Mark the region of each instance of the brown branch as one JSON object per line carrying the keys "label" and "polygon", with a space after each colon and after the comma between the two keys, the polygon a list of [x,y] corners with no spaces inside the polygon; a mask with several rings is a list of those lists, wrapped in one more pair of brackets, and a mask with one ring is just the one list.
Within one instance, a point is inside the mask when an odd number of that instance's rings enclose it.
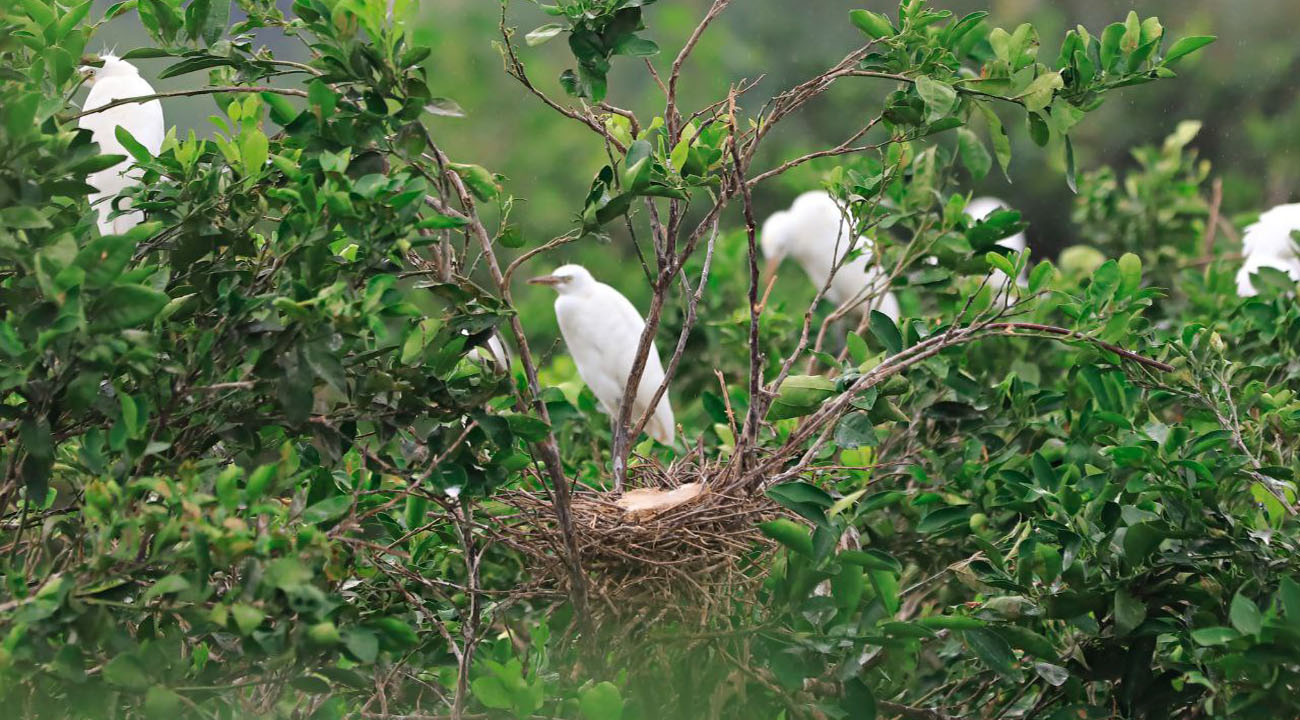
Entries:
{"label": "brown branch", "polygon": [[815,159],[867,151],[879,148],[886,143],[878,143],[870,145],[855,146],[851,145],[861,138],[883,119],[883,115],[879,115],[836,147],[814,152],[787,161],[750,179],[748,184],[752,187],[765,180],[783,173],[793,168]]}
{"label": "brown branch", "polygon": [[680,115],[677,108],[677,87],[683,65],[697,44],[707,28],[729,4],[731,0],[714,0],[704,17],[695,28],[674,60],[672,64],[666,92],[665,119],[668,124],[669,137],[675,142],[678,138]]}
{"label": "brown branch", "polygon": [[922,708],[910,706],[883,700],[877,701],[877,707],[887,715],[891,715],[909,720],[962,720],[957,716],[949,715],[936,709]]}
{"label": "brown branch", "polygon": [[501,8],[501,16],[499,28],[502,39],[502,51],[505,64],[505,73],[519,82],[523,87],[549,107],[564,116],[584,124],[594,132],[603,137],[622,152],[626,151],[625,146],[612,137],[599,121],[588,114],[560,104],[552,99],[534,85],[528,77],[524,66],[516,53],[512,40],[514,30],[506,25],[507,3],[503,2]]}
{"label": "brown branch", "polygon": [[677,344],[665,370],[665,376],[630,434],[633,438],[638,437],[654,413],[655,409],[667,391],[668,386],[675,374],[684,353],[689,335],[697,320],[697,307],[707,283],[711,268],[717,231],[716,223],[707,245],[704,263],[699,280],[693,294],[684,273],[679,275],[683,286],[683,291],[688,295],[687,313],[680,331]]}
{"label": "brown branch", "polygon": [[985,327],[992,332],[1003,331],[1013,335],[1016,330],[1030,331],[1049,334],[1061,337],[1066,337],[1096,345],[1125,359],[1162,372],[1174,372],[1174,367],[1166,363],[1146,357],[1113,344],[1099,340],[1080,332],[1060,327],[1035,323],[1017,322],[1007,322],[1003,323],[991,323]]}
{"label": "brown branch", "polygon": [[733,457],[742,458],[742,471],[745,452],[756,443],[757,435],[764,403],[760,401],[760,395],[763,391],[762,374],[764,362],[760,347],[759,324],[761,310],[758,296],[760,281],[756,227],[750,185],[746,180],[744,173],[745,164],[738,149],[735,97],[736,93],[733,86],[729,100],[729,121],[733,138],[728,144],[733,163],[736,185],[739,189],[742,197],[747,245],[747,255],[749,275],[748,299],[749,309],[749,376],[748,381],[749,405]]}
{"label": "brown branch", "polygon": [[70,116],[69,120],[76,120],[84,116],[99,113],[123,105],[148,102],[154,100],[175,97],[183,97],[222,93],[243,93],[264,92],[305,98],[309,96],[306,91],[295,89],[270,86],[220,86],[185,90],[171,91],[142,96],[117,99],[94,108],[84,110],[74,115]]}
{"label": "brown branch", "polygon": [[[587,585],[577,544],[571,512],[571,492],[569,482],[564,472],[554,432],[550,430],[537,445],[553,489],[554,497],[553,507],[565,547],[565,557],[570,583],[570,592],[578,622],[585,641],[591,641]],[[490,273],[505,303],[512,305],[510,289],[502,272],[492,245],[492,239],[475,212],[473,198],[459,175],[451,169],[445,155],[436,146],[426,131],[426,141],[441,167],[445,168],[444,175],[454,189],[465,212],[472,233],[478,239]],[[530,348],[518,313],[509,317],[510,326],[515,338],[521,364],[524,370],[534,411],[539,419],[550,425],[549,411],[541,398],[540,382]]]}

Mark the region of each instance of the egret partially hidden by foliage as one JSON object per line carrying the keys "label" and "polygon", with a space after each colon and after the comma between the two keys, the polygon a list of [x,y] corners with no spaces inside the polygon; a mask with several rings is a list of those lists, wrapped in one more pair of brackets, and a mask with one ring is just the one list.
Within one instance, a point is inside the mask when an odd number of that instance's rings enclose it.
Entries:
{"label": "egret partially hidden by foliage", "polygon": [[[131,155],[115,133],[120,126],[154,156],[160,152],[165,133],[165,126],[161,103],[155,99],[144,103],[129,103],[86,114],[78,120],[79,127],[90,130],[103,155]],[[97,209],[99,232],[104,235],[125,233],[143,221],[143,213],[139,211],[127,212],[111,219],[117,197],[122,191],[139,180],[141,171],[131,168],[131,161],[125,158],[121,163],[88,175],[87,180],[97,191],[88,198]],[[116,100],[153,95],[156,91],[141,76],[133,64],[110,54],[104,54],[102,68],[84,68],[89,74],[90,91],[83,106],[86,111],[94,111]]]}
{"label": "egret partially hidden by foliage", "polygon": [[[826,288],[825,296],[838,307],[849,307],[858,314],[865,315],[875,308],[896,321],[899,315],[899,304],[893,293],[887,291],[888,275],[873,262],[872,242],[864,236],[854,238],[852,224],[843,206],[825,191],[811,191],[801,194],[788,209],[774,213],[764,222],[761,233],[762,250],[767,260],[767,275],[771,275],[787,256],[792,257],[802,268],[817,288]],[[835,268],[850,250],[858,253]]]}
{"label": "egret partially hidden by foliage", "polygon": [[1255,296],[1257,292],[1251,277],[1262,268],[1267,267],[1286,273],[1292,280],[1300,282],[1300,256],[1293,233],[1300,230],[1300,203],[1277,206],[1261,214],[1259,220],[1246,228],[1243,237],[1243,264],[1236,277],[1238,295],[1242,297]]}
{"label": "egret partially hidden by foliage", "polygon": [[[556,290],[555,312],[563,337],[582,379],[592,390],[604,411],[613,418],[617,417],[620,402],[633,367],[640,336],[645,326],[644,319],[628,299],[612,287],[598,281],[582,266],[571,264],[559,267],[549,275],[531,279],[529,283],[549,285]],[[634,421],[644,413],[665,376],[656,346],[652,342],[640,379],[632,411]],[[674,438],[674,418],[667,392],[660,399],[646,425],[646,434],[661,443],[671,445]]]}
{"label": "egret partially hidden by foliage", "polygon": [[[968,216],[977,221],[983,220],[996,211],[1008,208],[1007,204],[999,198],[988,196],[973,199],[966,205],[965,212]],[[1011,250],[1018,253],[1024,251],[1027,246],[1025,235],[1021,232],[998,241],[997,245]],[[1001,270],[994,270],[992,278],[992,286],[999,289],[1004,288],[1010,280]],[[1024,282],[1023,272],[1022,277],[1018,278],[1018,282]]]}

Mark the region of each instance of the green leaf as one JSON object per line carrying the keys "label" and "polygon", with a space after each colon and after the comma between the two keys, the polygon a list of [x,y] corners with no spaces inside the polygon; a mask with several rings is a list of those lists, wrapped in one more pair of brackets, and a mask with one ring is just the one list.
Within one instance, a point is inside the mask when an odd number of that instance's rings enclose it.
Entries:
{"label": "green leaf", "polygon": [[1294,627],[1300,628],[1300,583],[1289,577],[1282,577],[1277,594],[1280,605],[1290,623]]}
{"label": "green leaf", "polygon": [[474,679],[471,684],[471,690],[475,698],[487,708],[496,709],[510,709],[513,705],[511,694],[507,690],[501,680],[494,676],[486,675]]}
{"label": "green leaf", "polygon": [[555,23],[549,23],[536,28],[525,35],[525,41],[528,46],[535,46],[543,44],[566,30],[565,26]]}
{"label": "green leaf", "polygon": [[351,628],[343,632],[342,637],[344,646],[351,655],[359,661],[365,663],[373,663],[377,657],[379,648],[378,638],[374,632],[364,629]]}
{"label": "green leaf", "polygon": [[898,612],[901,606],[899,594],[898,575],[891,571],[879,570],[868,570],[868,576],[877,595],[888,615],[893,616]]}
{"label": "green leaf", "polygon": [[449,117],[465,117],[466,114],[462,107],[454,100],[444,97],[434,97],[427,102],[424,107],[425,112],[431,115]]}
{"label": "green leaf", "polygon": [[51,223],[35,207],[28,205],[17,205],[0,210],[0,226],[21,229],[35,229],[52,227]]}
{"label": "green leaf", "polygon": [[151,586],[145,593],[142,599],[145,603],[154,598],[162,595],[175,594],[187,590],[190,586],[189,581],[183,576],[176,574],[171,574],[160,579]]}
{"label": "green leaf", "polygon": [[881,38],[893,36],[896,32],[888,18],[880,14],[866,10],[856,9],[849,12],[850,19],[854,26],[870,37],[875,38]]}
{"label": "green leaf", "polygon": [[1064,88],[1064,82],[1060,72],[1049,72],[1036,77],[1019,97],[1024,103],[1026,110],[1033,112],[1040,112],[1051,104],[1055,91]]}
{"label": "green leaf", "polygon": [[962,162],[975,180],[983,179],[991,169],[992,163],[992,158],[987,149],[974,132],[964,127],[957,130],[959,154]]}
{"label": "green leaf", "polygon": [[165,293],[140,285],[117,285],[106,291],[101,297],[92,316],[97,330],[113,330],[137,326],[153,319],[169,302],[169,298]]}
{"label": "green leaf", "polygon": [[1164,538],[1164,534],[1159,531],[1151,523],[1139,523],[1126,528],[1123,544],[1125,555],[1129,562],[1136,565],[1141,562],[1156,549]]}
{"label": "green leaf", "polygon": [[881,550],[870,549],[866,550],[843,550],[836,557],[842,562],[849,563],[870,570],[878,570],[898,574],[902,572],[901,564],[897,559]]}
{"label": "green leaf", "polygon": [[1162,65],[1169,66],[1173,64],[1183,57],[1188,55],[1216,41],[1216,36],[1188,36],[1180,39],[1173,44],[1162,60]]}
{"label": "green leaf", "polygon": [[320,501],[306,508],[303,512],[303,521],[310,524],[318,524],[333,521],[348,512],[352,504],[353,498],[347,495],[337,495]]}
{"label": "green leaf", "polygon": [[1240,591],[1233,596],[1230,607],[1230,620],[1233,627],[1244,635],[1257,635],[1261,631],[1263,623],[1262,614],[1254,601],[1245,596]]}
{"label": "green leaf", "polygon": [[1126,31],[1124,24],[1120,23],[1112,23],[1102,33],[1100,44],[1100,53],[1101,69],[1108,72],[1112,70],[1120,55],[1120,43]]}
{"label": "green leaf", "polygon": [[923,534],[936,534],[960,526],[968,526],[973,510],[971,506],[957,506],[941,508],[929,513],[916,524],[916,532]]}
{"label": "green leaf", "polygon": [[834,504],[833,498],[821,489],[803,482],[789,482],[774,486],[765,493],[778,504],[798,514],[811,522],[819,524],[825,520],[826,510]]}
{"label": "green leaf", "polygon": [[1034,668],[1036,674],[1050,685],[1054,687],[1059,687],[1065,684],[1068,680],[1070,676],[1069,671],[1065,668],[1051,663],[1043,662],[1036,662]]}
{"label": "green leaf", "polygon": [[834,443],[841,448],[850,449],[865,446],[873,446],[877,444],[878,440],[875,429],[875,424],[871,419],[868,413],[859,411],[847,414],[837,423],[833,438]]}
{"label": "green leaf", "polygon": [[957,104],[958,94],[952,86],[923,75],[916,78],[915,85],[917,92],[924,101],[927,108],[927,122],[932,123],[949,114]]}
{"label": "green leaf", "polygon": [[975,107],[979,109],[986,122],[994,149],[994,154],[1005,177],[1010,183],[1009,166],[1012,157],[1012,153],[1010,140],[1000,119],[994,110],[986,102],[975,102]]}
{"label": "green leaf", "polygon": [[797,553],[811,559],[813,555],[813,548],[810,534],[806,528],[788,519],[780,518],[775,520],[760,523],[759,528],[764,534]]}
{"label": "green leaf", "polygon": [[382,638],[398,648],[410,648],[419,644],[419,636],[408,624],[397,618],[391,617],[383,617],[372,621],[372,625],[382,633]]}
{"label": "green leaf", "polygon": [[182,715],[183,702],[180,695],[164,686],[154,685],[147,691],[144,702],[145,717],[158,720],[173,720]]}
{"label": "green leaf", "polygon": [[1120,282],[1115,294],[1117,298],[1128,298],[1137,290],[1141,283],[1142,263],[1140,258],[1132,253],[1126,253],[1118,259],[1118,268],[1120,275]]}
{"label": "green leaf", "polygon": [[865,586],[864,574],[862,569],[851,564],[846,564],[841,567],[840,572],[831,578],[831,584],[832,596],[835,600],[837,609],[851,611],[857,607],[861,600]]}
{"label": "green leaf", "polygon": [[539,441],[545,438],[550,430],[550,426],[542,420],[528,415],[517,413],[506,413],[504,416],[510,429],[514,434],[527,441]]}
{"label": "green leaf", "polygon": [[617,687],[606,680],[581,692],[579,699],[579,710],[584,720],[621,720],[624,709],[624,703]]}
{"label": "green leaf", "polygon": [[999,634],[987,629],[972,629],[962,633],[968,645],[977,658],[988,667],[997,673],[1011,679],[1019,678],[1019,674],[1016,668],[1016,658],[1009,644]]}
{"label": "green leaf", "polygon": [[240,156],[245,175],[250,176],[255,175],[261,172],[269,157],[269,141],[265,134],[258,131],[253,131],[242,135],[240,142]]}
{"label": "green leaf", "polygon": [[132,134],[121,125],[115,127],[114,132],[117,139],[134,159],[139,163],[144,163],[151,160],[152,156],[148,150],[131,135]]}
{"label": "green leaf", "polygon": [[1116,635],[1121,637],[1127,635],[1139,626],[1146,619],[1147,611],[1146,604],[1121,587],[1114,595],[1114,611]]}
{"label": "green leaf", "polygon": [[903,339],[897,326],[891,318],[878,310],[872,310],[870,314],[870,331],[885,348],[888,355],[897,355],[903,348]]}
{"label": "green leaf", "polygon": [[485,202],[489,202],[497,198],[500,192],[500,187],[492,173],[476,164],[449,163],[451,168],[463,181],[472,194],[478,199]]}
{"label": "green leaf", "polygon": [[104,665],[102,673],[104,680],[113,685],[136,691],[144,691],[153,684],[144,666],[133,655],[125,654],[119,654]]}
{"label": "green leaf", "polygon": [[778,420],[798,417],[812,413],[828,398],[836,394],[836,385],[834,381],[820,376],[810,375],[788,376],[782,383],[767,415],[768,420]]}
{"label": "green leaf", "polygon": [[1214,646],[1226,644],[1238,638],[1240,634],[1232,628],[1226,627],[1210,627],[1206,628],[1202,628],[1192,631],[1191,637],[1196,644],[1203,646]]}
{"label": "green leaf", "polygon": [[844,712],[844,720],[877,720],[878,714],[876,700],[869,686],[857,678],[844,683],[843,694],[838,707]]}

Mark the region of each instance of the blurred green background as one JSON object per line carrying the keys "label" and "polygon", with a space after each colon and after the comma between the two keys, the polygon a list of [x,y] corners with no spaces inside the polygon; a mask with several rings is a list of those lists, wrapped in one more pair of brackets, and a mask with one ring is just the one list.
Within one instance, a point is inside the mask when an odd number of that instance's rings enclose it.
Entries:
{"label": "blurred green background", "polygon": [[[1080,174],[1103,164],[1127,167],[1129,147],[1158,142],[1182,119],[1201,119],[1205,125],[1195,144],[1225,183],[1224,212],[1247,214],[1297,197],[1300,173],[1296,150],[1300,142],[1300,49],[1293,32],[1300,20],[1300,4],[1293,0],[1148,0],[1140,3],[1117,0],[948,0],[931,3],[960,13],[988,8],[992,23],[1009,29],[1029,20],[1043,29],[1041,57],[1055,58],[1063,32],[1079,23],[1096,33],[1131,10],[1160,17],[1170,39],[1190,34],[1215,34],[1220,41],[1179,65],[1180,78],[1117,93],[1102,110],[1089,117],[1073,134]],[[439,0],[419,4],[417,28],[440,49],[428,61],[433,92],[457,100],[467,117],[435,119],[434,134],[453,159],[481,164],[505,176],[507,193],[518,197],[511,220],[521,224],[529,247],[571,230],[592,177],[607,161],[601,144],[586,128],[547,109],[504,73],[497,48],[501,6],[489,0]],[[714,101],[743,78],[763,78],[744,101],[751,113],[775,92],[817,73],[860,44],[861,36],[847,21],[848,10],[859,7],[892,13],[893,3],[844,0],[737,0],[705,37],[687,67],[682,94],[687,108]],[[1089,242],[1069,224],[1072,195],[1064,182],[1060,149],[1033,148],[1022,126],[1010,130],[1017,149],[1008,184],[996,170],[974,191],[999,196],[1026,214],[1030,245],[1041,258],[1071,244]],[[872,79],[846,79],[774,133],[757,167],[768,167],[774,159],[837,143],[875,113],[891,83]],[[616,227],[611,247],[590,239],[569,246],[520,273],[521,279],[570,260],[582,262],[644,306],[646,283],[637,281],[632,250]],[[517,28],[520,53],[536,86],[567,103],[556,77],[571,62],[563,39],[533,49],[522,44],[523,33],[550,20],[534,3],[517,0],[510,5],[506,23]],[[708,0],[661,0],[647,8],[649,34],[665,51],[654,63],[663,70],[708,5]],[[620,57],[611,76],[609,102],[651,118],[662,105],[660,95],[636,60]],[[761,217],[788,204],[798,192],[816,187],[831,160],[783,176],[756,194]],[[167,100],[167,122],[204,133],[214,106],[209,98]],[[106,26],[98,35],[101,45],[123,51],[148,42],[131,15]],[[519,285],[516,299],[525,317],[550,311],[542,290]],[[257,38],[287,57],[302,46],[269,36]],[[165,60],[142,60],[143,73],[151,79],[169,63]],[[157,83],[159,89],[181,89],[194,81],[183,76]],[[735,207],[727,225],[737,226]]]}

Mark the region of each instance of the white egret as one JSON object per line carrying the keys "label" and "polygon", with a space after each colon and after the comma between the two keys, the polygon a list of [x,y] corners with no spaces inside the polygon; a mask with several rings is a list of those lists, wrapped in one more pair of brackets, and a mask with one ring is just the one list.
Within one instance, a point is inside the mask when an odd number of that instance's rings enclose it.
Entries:
{"label": "white egret", "polygon": [[[896,321],[900,315],[897,297],[887,289],[888,276],[872,262],[872,242],[865,237],[852,238],[852,227],[841,205],[826,191],[810,191],[799,196],[788,210],[779,211],[766,218],[761,233],[761,246],[767,261],[766,275],[770,276],[787,255],[795,259],[818,289],[830,283],[825,296],[838,307],[856,302],[855,312],[863,316],[875,308]],[[853,250],[861,249],[857,256],[842,263],[831,279],[831,272],[852,246]],[[862,301],[870,295],[876,296],[871,304]]]}
{"label": "white egret", "polygon": [[1236,276],[1237,290],[1239,297],[1249,297],[1258,294],[1250,276],[1263,267],[1270,267],[1286,273],[1293,280],[1300,282],[1300,256],[1292,233],[1300,230],[1300,204],[1288,204],[1275,207],[1261,214],[1257,222],[1247,227],[1243,235],[1243,264]]}
{"label": "white egret", "polygon": [[[79,127],[90,130],[103,155],[128,155],[127,159],[118,164],[90,175],[86,180],[97,190],[88,198],[98,211],[98,226],[101,234],[122,234],[144,221],[140,211],[126,213],[114,219],[109,219],[115,199],[124,189],[138,181],[142,171],[131,168],[129,153],[117,139],[115,129],[120,126],[152,154],[156,155],[160,152],[165,133],[162,104],[157,99],[142,103],[124,104],[82,116],[79,120]],[[154,88],[141,77],[135,66],[110,54],[104,54],[102,68],[88,68],[90,91],[83,106],[85,110],[92,111],[116,100],[156,94]]]}
{"label": "white egret", "polygon": [[[530,279],[529,283],[551,285],[558,293],[555,309],[561,333],[582,379],[592,390],[605,413],[615,419],[633,365],[640,336],[645,326],[644,319],[628,299],[612,287],[598,281],[582,266],[571,264],[559,267],[549,275]],[[632,411],[634,421],[644,413],[665,376],[657,349],[652,343],[638,387]],[[644,429],[653,439],[670,446],[674,438],[674,419],[668,396],[664,393]]]}
{"label": "white egret", "polygon": [[[1007,204],[998,198],[987,196],[973,199],[966,205],[965,212],[968,216],[977,221],[983,220],[996,211],[1008,208]],[[1027,246],[1026,238],[1023,233],[1018,233],[1000,240],[995,244],[1018,253],[1024,251]],[[1005,288],[1010,280],[1001,270],[994,270],[991,281],[992,288],[1000,289]],[[1024,283],[1025,279],[1023,272],[1017,282]]]}

